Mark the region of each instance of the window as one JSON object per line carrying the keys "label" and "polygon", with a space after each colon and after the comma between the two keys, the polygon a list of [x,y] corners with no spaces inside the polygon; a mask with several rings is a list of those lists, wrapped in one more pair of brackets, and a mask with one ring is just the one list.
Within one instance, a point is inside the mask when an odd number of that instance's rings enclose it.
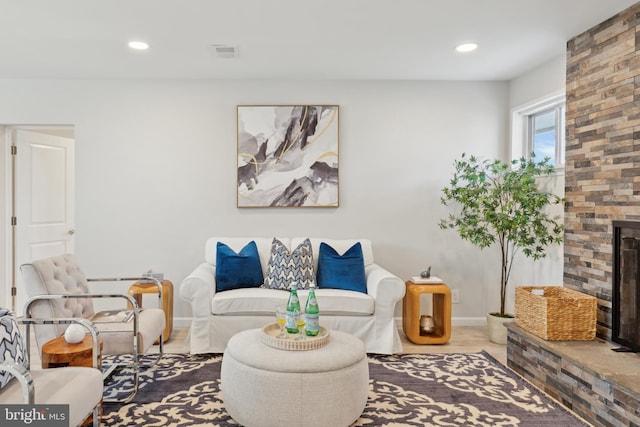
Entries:
{"label": "window", "polygon": [[559,170],[564,169],[565,157],[565,93],[558,93],[517,108],[512,111],[512,133],[511,158],[516,159],[523,157],[528,158],[532,152],[536,155],[535,159],[539,161],[548,156],[552,165]]}
{"label": "window", "polygon": [[564,113],[564,103],[545,110],[525,116],[527,121],[526,126],[527,131],[526,142],[528,153],[535,152],[537,160],[545,157],[549,157],[554,167],[564,167],[565,138]]}

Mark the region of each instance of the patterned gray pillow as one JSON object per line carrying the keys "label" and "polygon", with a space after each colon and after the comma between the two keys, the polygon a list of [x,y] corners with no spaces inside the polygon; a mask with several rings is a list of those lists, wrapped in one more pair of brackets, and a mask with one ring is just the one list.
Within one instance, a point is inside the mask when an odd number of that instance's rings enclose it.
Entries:
{"label": "patterned gray pillow", "polygon": [[[9,310],[0,308],[0,362],[10,361],[28,368],[28,363],[24,339],[20,332],[15,316]],[[0,373],[0,389],[9,383],[14,376],[4,371]]]}
{"label": "patterned gray pillow", "polygon": [[289,251],[285,245],[276,238],[274,238],[272,244],[271,252],[263,287],[266,288],[288,290],[292,283],[298,283],[298,288],[307,289],[311,283],[315,280],[313,252],[310,240],[307,239],[292,251]]}

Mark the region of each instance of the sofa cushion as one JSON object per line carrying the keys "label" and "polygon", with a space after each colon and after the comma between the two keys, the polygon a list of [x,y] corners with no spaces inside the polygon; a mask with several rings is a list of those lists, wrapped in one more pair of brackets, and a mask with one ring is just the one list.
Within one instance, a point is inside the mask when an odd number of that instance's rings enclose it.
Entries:
{"label": "sofa cushion", "polygon": [[311,244],[308,239],[291,251],[278,239],[274,238],[272,244],[271,252],[263,287],[273,289],[288,290],[293,283],[297,284],[299,288],[307,289],[315,280],[313,254]]}
{"label": "sofa cushion", "polygon": [[[257,288],[243,288],[215,294],[211,302],[211,312],[215,315],[263,315],[272,316],[275,323],[275,309],[286,305],[289,294],[280,290]],[[316,289],[316,295],[320,311],[320,319],[324,315],[370,315],[374,314],[375,299],[369,295],[358,292],[333,289]],[[301,305],[305,305],[309,290],[302,290],[298,292]]]}
{"label": "sofa cushion", "polygon": [[251,241],[237,253],[227,245],[221,242],[217,242],[216,255],[216,292],[224,291],[236,288],[253,287],[257,287],[263,285],[263,274],[257,247],[255,241]]}
{"label": "sofa cushion", "polygon": [[327,288],[348,290],[367,293],[366,280],[362,248],[359,242],[355,244],[341,255],[335,249],[324,242],[320,244],[318,259],[317,282],[318,288]]}
{"label": "sofa cushion", "polygon": [[215,294],[211,302],[211,312],[215,315],[260,315],[271,314],[275,323],[275,311],[277,307],[286,305],[289,294],[280,290],[274,289],[252,288],[243,288]]}
{"label": "sofa cushion", "polygon": [[[324,288],[326,289],[316,289],[316,296],[318,303],[321,318],[324,315],[371,315],[374,313],[375,299],[371,296],[365,293],[344,290]],[[301,303],[306,303],[308,291],[299,292]]]}
{"label": "sofa cushion", "polygon": [[[25,342],[21,334],[15,317],[13,313],[6,309],[0,309],[0,362],[12,362],[22,366],[28,369],[28,360],[26,352]],[[13,375],[5,371],[0,373],[0,390],[4,387],[13,379]]]}

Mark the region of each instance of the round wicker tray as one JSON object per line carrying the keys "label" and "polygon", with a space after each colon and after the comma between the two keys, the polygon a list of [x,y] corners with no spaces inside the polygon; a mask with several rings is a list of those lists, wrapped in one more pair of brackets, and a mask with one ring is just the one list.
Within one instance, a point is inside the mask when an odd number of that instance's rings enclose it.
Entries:
{"label": "round wicker tray", "polygon": [[300,351],[317,349],[322,347],[329,341],[330,335],[329,331],[321,325],[318,335],[314,337],[306,336],[304,340],[294,340],[299,335],[293,334],[286,339],[276,338],[280,331],[279,325],[275,322],[264,327],[261,334],[262,342],[267,345],[278,349],[296,351]]}

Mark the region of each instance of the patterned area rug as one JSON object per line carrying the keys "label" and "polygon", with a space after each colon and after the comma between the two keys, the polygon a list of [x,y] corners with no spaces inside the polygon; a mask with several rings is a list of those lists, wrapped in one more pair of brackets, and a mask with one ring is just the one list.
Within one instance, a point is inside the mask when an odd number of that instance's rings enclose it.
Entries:
{"label": "patterned area rug", "polygon": [[[424,354],[387,356],[369,355],[370,380],[369,385],[369,399],[363,414],[352,426],[589,426],[485,353],[471,354]],[[225,411],[220,388],[221,354],[202,355],[166,354],[156,367],[142,371],[140,388],[133,402],[125,405],[104,404],[102,423],[107,426],[129,426],[133,425],[156,426],[200,425],[205,426],[239,426]],[[117,371],[106,385],[105,397],[117,395],[118,391],[131,385],[130,376]]]}

